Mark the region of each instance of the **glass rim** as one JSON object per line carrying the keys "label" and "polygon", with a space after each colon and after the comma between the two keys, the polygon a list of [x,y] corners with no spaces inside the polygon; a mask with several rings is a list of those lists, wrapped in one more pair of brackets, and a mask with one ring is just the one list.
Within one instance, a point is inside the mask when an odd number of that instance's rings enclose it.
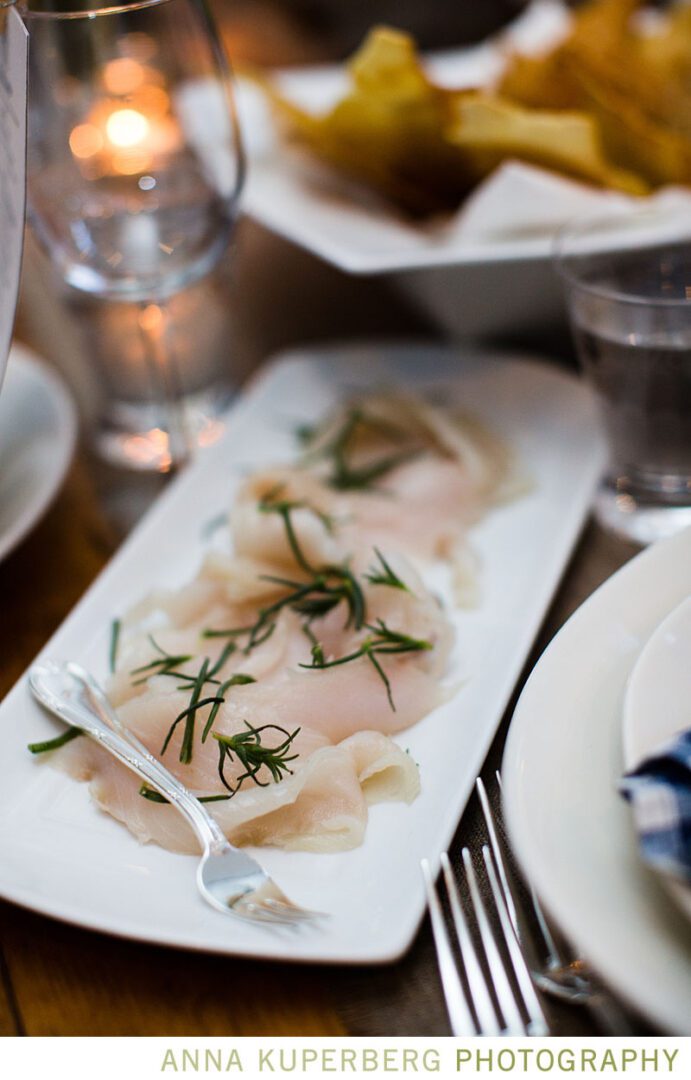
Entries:
{"label": "glass rim", "polygon": [[[565,284],[602,299],[628,305],[656,307],[667,309],[682,309],[687,306],[691,307],[691,280],[689,284],[689,294],[684,297],[653,297],[630,291],[623,291],[613,286],[599,285],[586,282],[567,266],[568,260],[580,256],[567,254],[563,249],[564,240],[570,234],[574,233],[579,224],[585,227],[588,223],[616,221],[618,216],[621,220],[634,219],[637,215],[642,217],[649,211],[644,208],[621,208],[612,208],[608,211],[600,209],[584,216],[580,215],[563,224],[555,233],[552,252],[552,262],[557,272]],[[601,255],[620,254],[632,248],[602,250]],[[582,252],[581,258],[597,256],[598,250]],[[669,244],[670,240],[666,238],[663,242]],[[688,243],[691,248],[691,235]]]}
{"label": "glass rim", "polygon": [[131,3],[120,3],[112,4],[102,7],[92,7],[84,9],[63,11],[38,10],[30,8],[30,0],[9,0],[15,2],[23,18],[27,20],[60,21],[70,21],[87,19],[91,20],[104,16],[121,14],[159,6],[171,2],[171,0],[135,0]]}

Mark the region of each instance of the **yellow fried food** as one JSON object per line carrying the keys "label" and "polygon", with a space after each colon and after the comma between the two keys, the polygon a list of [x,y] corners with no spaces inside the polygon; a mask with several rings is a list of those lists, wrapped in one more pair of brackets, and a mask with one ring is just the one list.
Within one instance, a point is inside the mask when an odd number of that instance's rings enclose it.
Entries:
{"label": "yellow fried food", "polygon": [[667,15],[659,15],[652,31],[640,19],[642,0],[591,0],[577,11],[570,36],[547,55],[535,58],[514,57],[499,87],[499,93],[521,104],[582,111],[592,117],[599,130],[603,151],[613,164],[637,175],[652,187],[668,183],[691,184],[691,12],[686,5],[673,7]]}
{"label": "yellow fried food", "polygon": [[325,114],[318,116],[305,112],[285,101],[278,101],[278,108],[292,138],[349,176],[362,180],[412,213],[421,214],[453,208],[472,184],[464,153],[449,143],[444,134],[447,93],[432,84],[425,74],[417,57],[414,42],[407,34],[387,28],[375,28],[347,66],[352,84],[346,96]]}
{"label": "yellow fried food", "polygon": [[633,194],[645,194],[650,188],[640,176],[610,164],[603,153],[598,125],[593,117],[582,112],[526,108],[499,98],[482,94],[458,95],[453,104],[453,119],[447,130],[447,138],[467,152],[480,177],[489,173],[509,156],[564,173],[575,178]]}
{"label": "yellow fried food", "polygon": [[435,85],[425,72],[410,35],[385,27],[374,28],[348,65],[349,87],[343,98],[323,115],[311,115],[273,93],[276,107],[292,140],[345,175],[359,181],[414,215],[454,209],[471,189],[505,159],[520,159],[599,186],[641,195],[665,183],[691,184],[691,6],[681,1],[646,25],[641,19],[642,0],[588,0],[577,9],[565,39],[541,56],[509,56],[504,76],[496,90],[452,90]]}

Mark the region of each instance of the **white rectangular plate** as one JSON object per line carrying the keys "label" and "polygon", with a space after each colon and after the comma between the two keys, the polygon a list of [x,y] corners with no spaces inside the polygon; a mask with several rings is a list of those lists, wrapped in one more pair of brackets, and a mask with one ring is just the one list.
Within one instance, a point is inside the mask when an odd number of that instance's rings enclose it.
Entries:
{"label": "white rectangular plate", "polygon": [[74,782],[26,752],[26,743],[54,735],[57,726],[32,700],[23,677],[0,707],[0,727],[5,765],[0,797],[0,895],[38,911],[109,933],[188,948],[291,960],[355,963],[392,961],[409,946],[425,909],[419,862],[424,855],[434,862],[450,841],[476,776],[585,517],[604,456],[593,398],[579,381],[529,360],[434,346],[362,346],[291,354],[267,368],[229,414],[226,435],[171,485],[41,653],[56,659],[77,659],[100,677],[105,677],[111,620],[154,586],[177,586],[195,573],[207,544],[202,526],[230,504],[235,487],[250,467],[288,460],[294,455],[293,426],[319,417],[345,393],[394,383],[463,403],[509,440],[535,482],[530,494],[492,513],[471,535],[482,562],[482,602],[476,611],[455,613],[458,641],[450,677],[457,690],[447,703],[398,738],[421,766],[422,793],[410,807],[394,803],[372,807],[365,843],[355,851],[331,855],[259,850],[260,860],[293,899],[331,915],[321,926],[289,930],[250,926],[213,912],[197,894],[194,879],[195,859],[143,845],[90,802],[86,785]]}

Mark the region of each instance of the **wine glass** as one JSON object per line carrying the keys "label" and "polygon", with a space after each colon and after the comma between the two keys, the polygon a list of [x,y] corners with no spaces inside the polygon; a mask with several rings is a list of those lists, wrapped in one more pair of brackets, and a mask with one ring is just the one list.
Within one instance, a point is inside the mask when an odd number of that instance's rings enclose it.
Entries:
{"label": "wine glass", "polygon": [[[30,35],[27,213],[35,234],[68,285],[93,297],[136,304],[138,330],[156,412],[128,400],[125,389],[119,401],[111,401],[95,438],[103,455],[123,464],[166,471],[188,459],[193,437],[170,322],[170,299],[209,272],[227,248],[233,230],[244,173],[244,158],[228,63],[203,0],[140,0],[108,6],[101,0],[79,7],[80,0],[25,0],[22,10]],[[123,380],[128,360],[123,355]]]}

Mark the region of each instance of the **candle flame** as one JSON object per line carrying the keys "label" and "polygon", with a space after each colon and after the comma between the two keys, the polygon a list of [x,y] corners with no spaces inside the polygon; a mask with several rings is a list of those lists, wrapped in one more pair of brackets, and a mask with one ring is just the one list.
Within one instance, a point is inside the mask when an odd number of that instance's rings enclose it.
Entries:
{"label": "candle flame", "polygon": [[[73,128],[69,137],[69,146],[84,176],[93,179],[134,176],[149,172],[166,157],[179,149],[183,140],[179,125],[171,110],[171,99],[164,86],[164,74],[130,57],[122,57],[108,62],[103,68],[102,79],[108,95],[95,102],[83,122]],[[154,184],[141,184],[142,190],[150,190]]]}
{"label": "candle flame", "polygon": [[148,118],[133,108],[116,109],[108,118],[106,122],[106,136],[115,147],[122,149],[128,149],[136,147],[143,143],[149,134],[150,126]]}

